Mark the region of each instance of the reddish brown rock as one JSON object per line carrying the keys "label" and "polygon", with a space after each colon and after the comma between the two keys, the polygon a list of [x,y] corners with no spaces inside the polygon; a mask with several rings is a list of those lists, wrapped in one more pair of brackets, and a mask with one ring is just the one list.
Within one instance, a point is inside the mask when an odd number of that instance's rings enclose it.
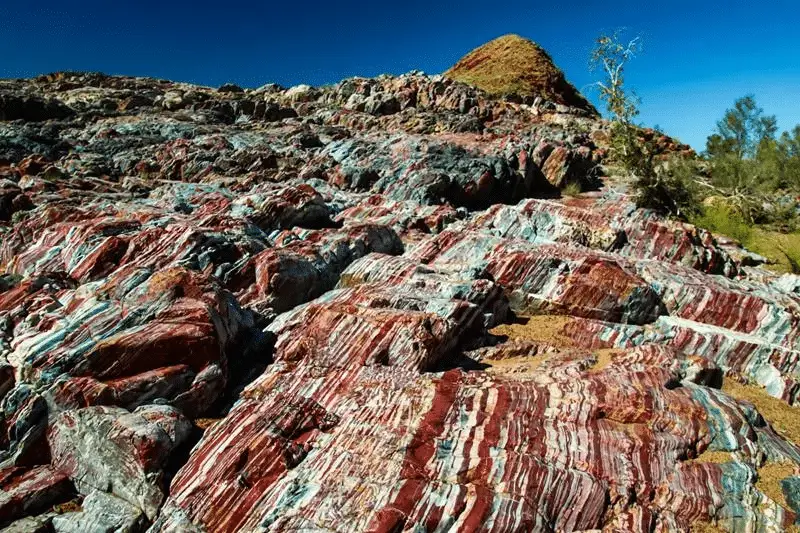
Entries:
{"label": "reddish brown rock", "polygon": [[[370,360],[354,356],[349,370],[336,366],[330,369],[310,351],[307,358],[279,362],[249,388],[226,422],[213,427],[172,485],[172,495],[155,530],[195,527],[229,531],[267,525],[276,528],[331,526],[344,515],[357,530],[383,530],[421,525],[469,530],[473,524],[489,523],[500,532],[516,526],[535,530],[551,522],[566,530],[601,528],[606,502],[626,502],[632,493],[651,513],[664,515],[678,528],[708,518],[709,505],[725,492],[726,472],[718,467],[707,469],[702,481],[691,475],[694,467],[681,468],[680,481],[671,481],[675,463],[708,447],[720,420],[711,421],[704,402],[726,402],[723,396],[695,396],[695,388],[668,388],[694,361],[683,361],[676,352],[652,347],[618,355],[610,365],[593,371],[597,356],[559,357],[541,363],[526,357],[494,363],[490,355],[483,360],[492,365],[485,373],[452,372],[421,376],[397,367],[370,364]],[[670,483],[672,494],[701,499],[702,504],[686,508],[681,500],[659,500],[657,487]],[[565,448],[554,444],[580,431],[586,436],[580,442]],[[218,481],[213,485],[198,485],[199,470],[213,464],[213,470],[204,474]],[[754,441],[734,439],[728,446],[749,451]],[[591,461],[599,449],[619,460]],[[747,424],[741,411],[733,423]],[[223,503],[234,499],[239,503],[234,508]],[[645,463],[637,460],[643,453],[651,459]],[[736,507],[719,511],[720,518]],[[457,512],[446,511],[452,501]],[[561,395],[547,392],[557,386]]]}
{"label": "reddish brown rock", "polygon": [[[800,453],[790,434],[776,434],[771,425],[780,409],[753,390],[759,408],[718,390],[727,379],[746,383],[790,404],[799,398],[797,327],[800,280],[768,274],[753,256],[715,241],[708,232],[634,208],[625,179],[608,175],[598,182],[606,124],[582,110],[531,98],[492,99],[477,88],[423,73],[346,80],[333,86],[220,91],[160,80],[67,73],[27,80],[0,80],[0,93],[70,109],[55,122],[20,121],[4,124],[0,150],[0,423],[0,497],[14,526],[66,530],[236,531],[289,530],[686,531],[704,521],[732,531],[782,531],[797,519]],[[56,517],[47,510],[71,488],[72,478],[85,503]],[[558,187],[578,183],[586,193],[558,199]],[[667,153],[684,148],[654,137]]]}
{"label": "reddish brown rock", "polygon": [[616,322],[645,323],[655,320],[664,310],[657,294],[635,271],[628,263],[611,255],[560,245],[532,245],[526,241],[496,238],[483,233],[446,231],[416,248],[412,255],[422,262],[450,272],[472,272],[475,276],[488,275],[507,291],[513,310],[524,314],[543,313],[567,314]]}
{"label": "reddish brown rock", "polygon": [[44,511],[56,504],[67,500],[73,492],[73,488],[66,474],[49,466],[41,466],[30,469],[12,468],[0,469],[0,525],[6,525],[10,522],[27,515],[34,515]]}
{"label": "reddish brown rock", "polygon": [[[14,305],[15,300],[8,301],[10,316],[15,314],[15,305],[26,305],[27,319],[15,328],[9,359],[17,374],[41,387],[53,386],[51,397],[55,404],[74,407],[99,404],[115,404],[132,408],[158,398],[174,401],[192,415],[209,409],[226,382],[227,352],[252,325],[252,318],[236,304],[231,295],[194,273],[183,269],[168,269],[153,274],[144,269],[127,269],[88,290],[62,291],[56,295],[60,304],[54,308],[30,306],[28,300]],[[81,316],[91,316],[89,323],[81,320]],[[30,321],[37,313],[43,319]],[[40,293],[33,293],[34,302]]]}
{"label": "reddish brown rock", "polygon": [[334,287],[344,269],[353,261],[371,252],[399,254],[403,251],[403,246],[397,235],[390,229],[383,226],[366,224],[347,226],[341,231],[290,232],[279,235],[276,239],[278,246],[261,252],[244,265],[231,281],[234,286],[242,287],[238,293],[240,301],[249,306],[264,311],[283,312],[313,299]]}

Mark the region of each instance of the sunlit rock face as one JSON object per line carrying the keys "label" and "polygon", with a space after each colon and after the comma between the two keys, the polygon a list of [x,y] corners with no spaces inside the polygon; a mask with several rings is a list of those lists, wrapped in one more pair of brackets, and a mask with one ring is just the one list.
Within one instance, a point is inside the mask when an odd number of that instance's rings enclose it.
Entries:
{"label": "sunlit rock face", "polygon": [[[634,207],[624,180],[603,168],[607,127],[586,104],[570,107],[571,98],[497,98],[448,77],[414,74],[350,79],[328,87],[209,88],[149,79],[71,73],[0,83],[0,527],[14,531],[234,532],[239,531],[643,531],[784,531],[794,523],[800,506],[799,323],[798,279],[742,264],[708,232]],[[686,149],[666,137],[659,144],[681,153]]]}

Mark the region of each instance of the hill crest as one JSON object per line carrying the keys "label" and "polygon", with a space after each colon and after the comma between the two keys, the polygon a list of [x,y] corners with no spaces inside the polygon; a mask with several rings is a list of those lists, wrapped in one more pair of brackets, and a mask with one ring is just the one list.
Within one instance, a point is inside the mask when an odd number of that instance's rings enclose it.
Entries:
{"label": "hill crest", "polygon": [[517,95],[522,96],[539,96],[556,103],[584,109],[596,115],[596,110],[565,77],[562,71],[557,67],[548,53],[542,47],[530,40],[515,34],[509,34],[497,38],[469,52],[444,74],[448,78],[478,87],[493,96]]}

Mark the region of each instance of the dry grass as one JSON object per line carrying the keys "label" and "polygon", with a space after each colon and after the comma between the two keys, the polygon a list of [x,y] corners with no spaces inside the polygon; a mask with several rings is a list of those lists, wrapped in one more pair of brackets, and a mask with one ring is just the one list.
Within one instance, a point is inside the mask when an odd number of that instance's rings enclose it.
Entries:
{"label": "dry grass", "polygon": [[490,360],[491,366],[485,370],[491,374],[495,374],[510,377],[524,378],[537,373],[540,366],[548,360],[548,356],[544,356],[528,357],[517,357],[505,359],[494,360]]}
{"label": "dry grass", "polygon": [[222,419],[216,418],[199,418],[194,420],[194,425],[200,429],[204,431],[217,422]]}
{"label": "dry grass", "polygon": [[477,87],[494,96],[513,94],[524,96],[539,96],[558,103],[594,110],[581,94],[567,81],[545,50],[531,41],[516,35],[504,35],[474,50],[461,59],[458,63],[445,73],[446,77]]}
{"label": "dry grass", "polygon": [[[517,340],[534,342],[552,346],[560,352],[571,352],[575,347],[573,341],[564,334],[564,328],[572,321],[572,317],[561,315],[535,315],[530,317],[520,318],[517,323],[500,325],[492,329],[490,333],[500,336],[505,336],[512,341]],[[492,366],[498,366],[497,371],[505,372],[504,368],[508,367],[523,366],[520,370],[515,370],[515,373],[523,373],[534,370],[548,359],[545,357],[537,357],[534,363],[528,358],[512,358],[500,361],[492,361]],[[624,351],[617,349],[599,349],[592,352],[595,358],[594,363],[586,370],[590,372],[600,372],[612,364],[615,357]],[[585,357],[588,351],[579,350],[578,353]]]}
{"label": "dry grass", "polygon": [[792,273],[800,260],[800,233],[790,233],[786,234],[755,227],[744,245],[749,249],[769,259],[771,263],[765,267],[779,273]]}
{"label": "dry grass", "polygon": [[568,316],[552,315],[536,315],[528,318],[520,318],[520,322],[512,324],[504,324],[496,327],[489,332],[493,334],[506,336],[511,340],[525,340],[549,344],[558,347],[569,348],[573,346],[572,340],[563,334],[564,327],[573,320]]}
{"label": "dry grass", "polygon": [[615,356],[624,353],[622,350],[616,349],[600,349],[593,352],[596,358],[595,362],[589,370],[592,372],[599,372],[605,369],[612,363]]}
{"label": "dry grass", "polygon": [[706,450],[698,456],[699,457],[686,462],[691,463],[722,464],[729,462],[734,459],[730,452],[722,451],[714,451]]}
{"label": "dry grass", "polygon": [[790,509],[783,492],[781,485],[781,481],[794,475],[795,471],[794,465],[790,463],[778,463],[768,462],[758,470],[758,479],[756,486],[761,492],[765,494],[772,500],[786,509]]}
{"label": "dry grass", "polygon": [[690,531],[692,533],[726,533],[726,530],[714,524],[706,522],[697,522],[691,526]]}
{"label": "dry grass", "polygon": [[78,512],[82,511],[82,506],[80,497],[64,503],[53,505],[52,512],[59,514],[63,514],[73,512]]}
{"label": "dry grass", "polygon": [[724,379],[722,390],[734,398],[752,403],[763,417],[768,421],[775,430],[791,442],[800,445],[800,408],[790,406],[784,402],[768,395],[762,388],[751,385],[744,385],[732,379]]}

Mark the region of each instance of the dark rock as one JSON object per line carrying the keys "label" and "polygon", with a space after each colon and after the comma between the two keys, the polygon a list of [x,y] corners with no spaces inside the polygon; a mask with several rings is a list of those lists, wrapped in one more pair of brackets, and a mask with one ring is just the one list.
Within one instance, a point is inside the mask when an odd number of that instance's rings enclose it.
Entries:
{"label": "dark rock", "polygon": [[221,93],[243,93],[244,89],[237,85],[232,83],[225,83],[216,90]]}
{"label": "dark rock", "polygon": [[62,103],[56,100],[52,99],[47,100],[36,96],[21,96],[6,94],[0,94],[0,121],[4,121],[21,120],[33,122],[39,122],[49,120],[66,118],[72,115],[73,111]]}
{"label": "dark rock", "polygon": [[0,468],[0,525],[6,525],[27,515],[34,515],[42,512],[56,504],[67,500],[73,492],[72,486],[66,474],[49,466],[41,466],[30,469],[10,468]]}

